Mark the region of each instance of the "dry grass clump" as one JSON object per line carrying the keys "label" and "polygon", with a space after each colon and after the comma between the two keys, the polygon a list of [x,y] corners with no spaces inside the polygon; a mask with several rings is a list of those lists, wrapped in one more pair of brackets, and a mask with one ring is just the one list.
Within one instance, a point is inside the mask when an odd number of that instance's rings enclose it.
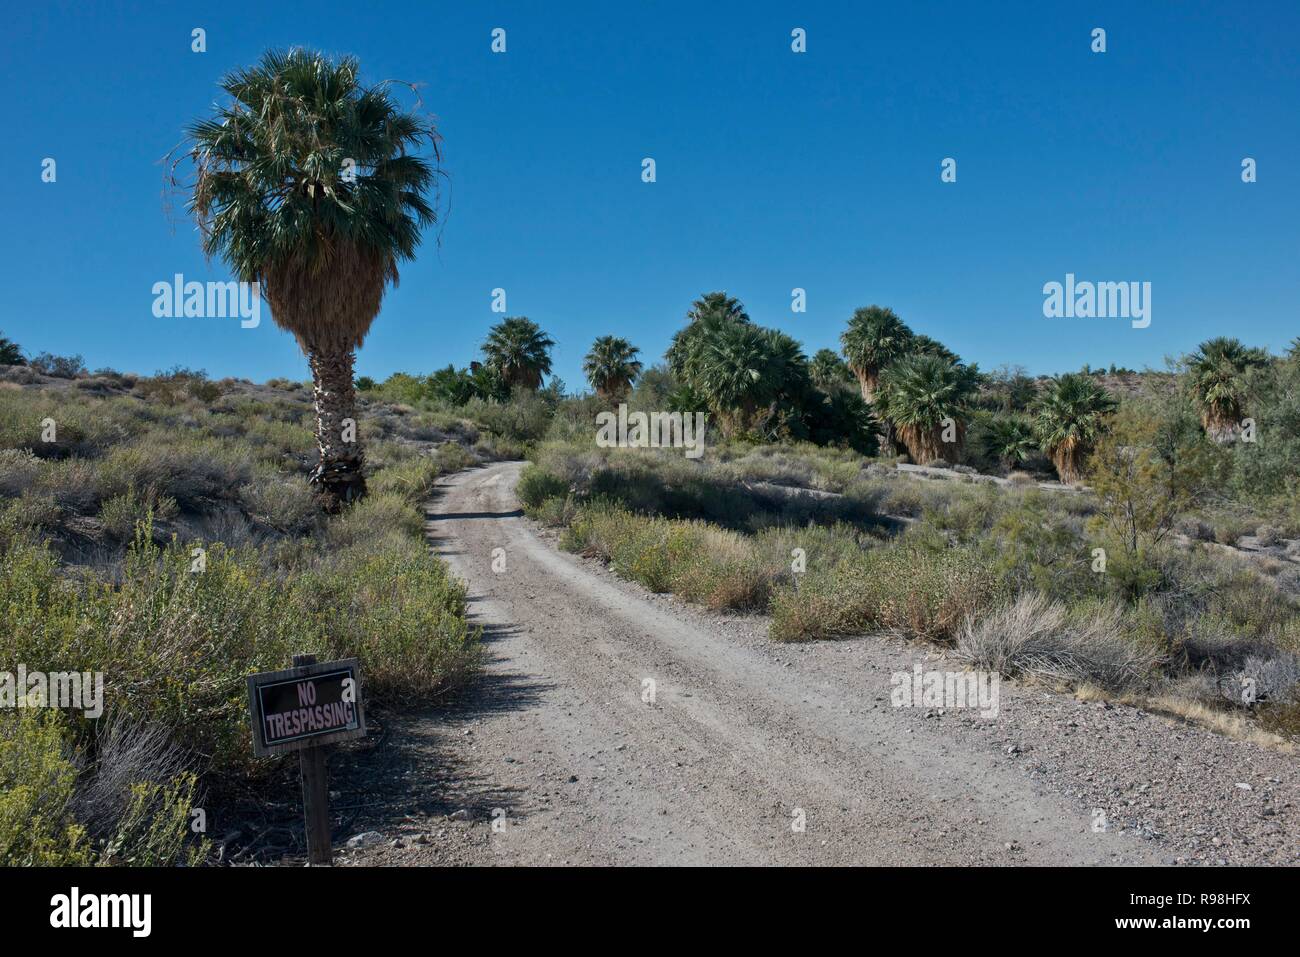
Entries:
{"label": "dry grass clump", "polygon": [[607,562],[614,571],[656,592],[670,592],[715,609],[754,610],[764,608],[774,580],[781,574],[783,564],[761,555],[751,538],[698,521],[680,521],[637,515],[607,502],[582,508],[566,530],[562,543],[564,547]]}
{"label": "dry grass clump", "polygon": [[1160,660],[1159,650],[1138,639],[1128,629],[1123,608],[1116,604],[1102,604],[1074,612],[1036,592],[1030,592],[989,613],[971,616],[957,633],[956,655],[977,667],[1011,676],[1023,675],[1053,682],[1077,684],[1088,682],[1108,690],[1123,690],[1147,679]]}
{"label": "dry grass clump", "polygon": [[877,548],[831,567],[820,568],[779,589],[773,597],[770,636],[779,641],[795,641],[863,634],[872,631],[887,631],[906,637],[943,642],[950,641],[965,619],[1001,596],[1002,586],[998,579],[972,551],[964,548],[934,549],[902,544]]}

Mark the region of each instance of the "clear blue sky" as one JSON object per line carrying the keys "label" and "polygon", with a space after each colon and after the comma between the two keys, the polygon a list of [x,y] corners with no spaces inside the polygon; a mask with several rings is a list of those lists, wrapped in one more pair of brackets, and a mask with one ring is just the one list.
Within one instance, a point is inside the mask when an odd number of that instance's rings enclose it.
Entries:
{"label": "clear blue sky", "polygon": [[[743,300],[756,321],[785,329],[813,350],[833,346],[854,307],[880,302],[985,369],[1010,361],[1040,373],[1108,364],[1151,366],[1224,332],[1277,350],[1300,331],[1300,67],[1300,4],[1288,3],[560,3],[25,3],[7,9],[0,47],[7,130],[0,156],[0,255],[6,281],[0,328],[29,352],[83,353],[88,364],[148,373],[177,363],[255,379],[308,374],[294,341],[266,320],[254,331],[231,319],[155,319],[151,286],[159,280],[228,278],[222,263],[205,264],[191,223],[163,212],[161,159],[189,121],[210,110],[223,72],[253,62],[265,48],[299,45],[358,55],[368,78],[418,81],[445,138],[450,207],[439,247],[431,237],[388,298],[360,355],[358,373],[420,372],[473,359],[491,322],[490,290],[505,287],[510,314],[531,316],[557,339],[555,372],[578,389],[581,358],[597,334],[622,333],[657,360],[695,295],[720,287]],[[1043,318],[1041,286],[1070,272],[1082,279],[1153,283],[1153,324],[1141,331],[1122,320]],[[942,158],[958,159],[958,182],[940,183]],[[490,53],[492,28],[507,29],[508,53]],[[790,312],[790,289],[807,289],[808,312]],[[1258,183],[1240,182],[1244,156],[1258,160]],[[792,28],[807,29],[808,53],[790,52]],[[1107,29],[1107,53],[1090,52],[1091,28]],[[641,183],[641,159],[656,158],[658,182]],[[207,53],[191,53],[191,28],[207,30]],[[57,183],[41,183],[42,158],[57,159]]]}

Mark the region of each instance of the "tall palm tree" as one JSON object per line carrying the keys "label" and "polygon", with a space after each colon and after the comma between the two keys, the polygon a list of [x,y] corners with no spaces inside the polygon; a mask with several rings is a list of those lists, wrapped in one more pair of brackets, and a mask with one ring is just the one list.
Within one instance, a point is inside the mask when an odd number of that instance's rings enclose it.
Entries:
{"label": "tall palm tree", "polygon": [[520,387],[535,391],[540,387],[543,376],[551,373],[550,349],[556,344],[538,325],[525,317],[508,317],[491,329],[482,349],[488,363],[510,388]]}
{"label": "tall palm tree", "polygon": [[1270,359],[1263,349],[1245,347],[1237,338],[1217,337],[1200,344],[1197,350],[1187,360],[1191,390],[1199,408],[1202,423],[1208,437],[1217,442],[1231,441],[1239,431],[1245,412],[1245,373],[1250,367],[1266,365]]}
{"label": "tall palm tree", "polygon": [[16,343],[0,334],[0,365],[13,366],[26,365],[26,360],[20,348]]}
{"label": "tall palm tree", "polygon": [[635,358],[640,351],[623,338],[606,335],[596,339],[584,360],[583,369],[591,385],[602,398],[613,400],[624,397],[642,370],[643,364]]}
{"label": "tall palm tree", "polygon": [[874,305],[856,310],[841,338],[843,352],[848,365],[859,381],[862,397],[873,403],[881,371],[893,361],[907,353],[913,334],[909,327],[889,308]]}
{"label": "tall palm tree", "polygon": [[[899,438],[914,463],[924,466],[940,458],[954,463],[961,459],[966,429],[965,422],[978,388],[978,370],[974,367],[951,362],[939,356],[912,354],[892,362],[881,375],[875,405],[894,424]],[[951,428],[951,438],[945,435]]]}
{"label": "tall palm tree", "polygon": [[398,262],[413,259],[423,230],[437,221],[427,194],[437,183],[437,169],[418,152],[428,146],[435,162],[439,159],[439,135],[433,126],[399,106],[384,83],[363,86],[355,57],[334,58],[299,48],[288,52],[267,52],[255,66],[227,73],[219,85],[230,98],[211,117],[191,124],[187,131],[196,174],[187,206],[200,225],[205,254],[223,258],[241,281],[259,283],[277,325],[294,335],[313,373],[319,463],[310,478],[331,510],[364,494],[363,454],[355,433],[354,360],[391,284],[398,284]]}
{"label": "tall palm tree", "polygon": [[1038,397],[1035,407],[1035,429],[1042,448],[1050,457],[1063,483],[1076,484],[1082,476],[1086,459],[1103,431],[1107,419],[1118,408],[1115,399],[1088,374],[1068,373],[1049,380]]}

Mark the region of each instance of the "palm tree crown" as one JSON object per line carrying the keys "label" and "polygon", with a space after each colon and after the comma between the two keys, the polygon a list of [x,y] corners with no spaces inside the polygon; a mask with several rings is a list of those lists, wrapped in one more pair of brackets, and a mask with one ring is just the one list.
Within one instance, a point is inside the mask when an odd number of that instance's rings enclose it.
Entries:
{"label": "palm tree crown", "polygon": [[911,329],[889,308],[874,305],[856,310],[841,338],[843,353],[850,368],[859,380],[863,398],[869,402],[873,401],[881,370],[905,354],[913,337]]}
{"label": "palm tree crown", "polygon": [[525,317],[508,317],[491,329],[482,349],[488,362],[511,388],[516,386],[534,390],[540,387],[543,376],[551,373],[550,349],[555,345],[554,340],[540,329],[538,325]]}
{"label": "palm tree crown", "polygon": [[596,339],[584,360],[583,369],[591,386],[604,398],[615,398],[625,395],[641,372],[644,365],[635,358],[640,351],[624,338],[607,335]]}
{"label": "palm tree crown", "polygon": [[700,299],[695,300],[687,314],[687,319],[692,322],[708,318],[732,320],[742,322],[749,322],[750,318],[739,300],[729,296],[723,291],[705,293]]}
{"label": "palm tree crown", "polygon": [[980,437],[983,452],[987,456],[998,461],[1003,467],[1009,470],[1025,460],[1037,446],[1033,425],[1025,417],[1015,414],[995,414],[988,417]]}
{"label": "palm tree crown", "polygon": [[1082,476],[1084,463],[1104,428],[1106,420],[1117,408],[1116,400],[1090,375],[1070,373],[1048,380],[1035,404],[1035,428],[1043,450],[1050,456],[1063,483],[1077,483]]}
{"label": "palm tree crown", "polygon": [[201,225],[205,254],[222,256],[242,281],[259,281],[278,325],[295,335],[306,351],[325,344],[351,349],[358,348],[377,314],[386,283],[399,281],[397,263],[413,258],[423,230],[437,220],[426,194],[436,182],[436,169],[415,151],[428,144],[437,159],[439,136],[433,126],[399,107],[384,84],[367,87],[360,82],[358,61],[350,56],[335,60],[316,52],[299,50],[267,52],[256,66],[231,72],[219,84],[232,100],[188,129],[197,176],[189,206]]}
{"label": "palm tree crown", "polygon": [[670,369],[679,379],[689,380],[698,373],[698,366],[705,344],[735,324],[750,324],[750,318],[739,300],[722,292],[710,292],[695,300],[687,314],[688,324],[675,334],[665,355]]}
{"label": "palm tree crown", "polygon": [[698,392],[729,434],[756,427],[759,412],[775,398],[782,383],[781,375],[793,358],[771,334],[773,332],[747,323],[729,322],[721,324],[716,333],[705,338],[691,365],[691,373],[685,382]]}

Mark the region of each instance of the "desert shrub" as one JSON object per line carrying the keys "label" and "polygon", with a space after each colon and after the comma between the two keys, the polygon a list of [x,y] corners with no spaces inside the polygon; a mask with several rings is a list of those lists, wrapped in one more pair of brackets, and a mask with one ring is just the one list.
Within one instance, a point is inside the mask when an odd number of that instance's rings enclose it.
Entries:
{"label": "desert shrub", "polygon": [[51,528],[59,524],[64,512],[51,496],[29,491],[16,498],[0,503],[0,549],[6,548],[19,539],[25,541],[31,540],[38,529]]}
{"label": "desert shrub", "polygon": [[344,548],[366,542],[390,533],[396,533],[417,538],[423,531],[423,519],[419,512],[412,508],[404,494],[389,491],[372,493],[353,505],[327,525],[324,538],[331,548]]}
{"label": "desert shrub", "polygon": [[1213,526],[1202,518],[1191,516],[1186,516],[1179,520],[1176,526],[1176,531],[1196,541],[1213,541],[1215,534]]}
{"label": "desert shrub", "polygon": [[133,388],[143,398],[168,406],[173,406],[189,398],[205,404],[211,404],[221,397],[225,390],[221,384],[210,381],[203,370],[193,370],[177,366],[165,372],[157,372],[154,377],[138,379]]}
{"label": "desert shrub", "polygon": [[257,418],[240,422],[240,432],[251,442],[259,446],[259,458],[275,460],[284,455],[305,455],[316,446],[313,429],[296,421],[287,421],[275,419]]}
{"label": "desert shrub", "polygon": [[139,492],[135,486],[129,486],[126,491],[106,500],[101,504],[99,516],[107,534],[120,541],[127,541],[133,538],[137,525],[141,522],[151,523],[155,519],[165,521],[175,517],[177,510],[177,502],[169,496],[161,496],[151,487]]}
{"label": "desert shrub", "polygon": [[161,494],[170,496],[183,506],[196,506],[209,499],[229,499],[235,496],[239,487],[249,483],[253,476],[250,449],[238,440],[183,433],[178,435],[153,434],[143,440],[111,449],[97,469],[98,495],[105,497],[120,494],[132,486],[140,488],[153,487]]}
{"label": "desert shrub", "polygon": [[[1300,655],[1271,648],[1267,654],[1248,656],[1236,673],[1230,675],[1222,683],[1229,692],[1237,694],[1237,700],[1251,699],[1258,702],[1292,703],[1300,702]],[[1241,694],[1248,687],[1249,695]]]}
{"label": "desert shrub", "polygon": [[52,709],[21,709],[0,714],[0,866],[55,866],[84,865],[91,862],[91,851],[84,828],[73,820],[70,811],[78,771],[61,730],[62,716]]}
{"label": "desert shrub", "polygon": [[334,657],[359,657],[363,665],[363,678],[372,700],[402,700],[445,692],[461,684],[479,666],[479,631],[468,627],[465,617],[466,592],[463,584],[452,577],[445,563],[430,553],[418,538],[408,536],[378,548],[351,548],[308,575],[293,585],[291,605],[310,616],[327,642],[327,653]]}
{"label": "desert shrub", "polygon": [[1300,740],[1300,702],[1295,701],[1269,703],[1260,709],[1259,718],[1261,726],[1266,730],[1284,737]]}
{"label": "desert shrub", "polygon": [[570,486],[560,477],[545,471],[532,462],[522,469],[516,487],[516,493],[520,501],[526,508],[535,509],[548,499],[567,496]]}
{"label": "desert shrub", "polygon": [[561,542],[565,548],[607,561],[613,571],[656,592],[672,592],[715,609],[758,609],[764,607],[779,564],[761,559],[752,539],[699,521],[686,521],[636,515],[611,503],[599,503],[580,509],[567,528]]}
{"label": "desert shrub", "polygon": [[0,454],[0,496],[15,497],[34,487],[43,469],[43,463],[31,451],[24,449],[1,449]]}
{"label": "desert shrub", "polygon": [[131,784],[127,806],[118,820],[115,832],[101,844],[98,853],[100,864],[148,867],[162,867],[184,863],[192,865],[200,863],[206,856],[208,848],[206,840],[200,840],[195,846],[189,843],[191,817],[198,780],[195,772],[183,772],[168,782],[140,782]]}
{"label": "desert shrub", "polygon": [[466,468],[477,463],[475,456],[458,443],[446,442],[431,454],[415,455],[384,467],[370,480],[369,487],[372,494],[382,496],[397,496],[412,505],[422,504],[431,494],[440,476]]}
{"label": "desert shrub", "polygon": [[43,392],[0,392],[0,448],[29,450],[42,459],[55,459],[74,454],[92,456],[105,446],[121,439],[120,419],[116,416],[102,414],[104,406],[112,407],[112,403],[79,395],[60,395]]}
{"label": "desert shrub", "polygon": [[83,357],[79,355],[60,356],[47,352],[43,352],[29,360],[28,365],[35,372],[55,378],[73,379],[86,372]]}
{"label": "desert shrub", "polygon": [[929,499],[920,482],[914,483],[909,480],[897,480],[886,489],[880,500],[880,509],[889,515],[900,515],[908,517],[919,517],[924,510]]}
{"label": "desert shrub", "polygon": [[239,489],[239,501],[255,519],[280,532],[290,535],[302,534],[314,527],[320,519],[321,509],[314,493],[306,481],[296,476],[291,478],[271,477],[246,484]]}
{"label": "desert shrub", "polygon": [[40,473],[32,490],[38,496],[48,498],[62,508],[72,512],[89,513],[102,498],[97,486],[98,471],[96,463],[80,458],[70,458],[47,463]]}
{"label": "desert shrub", "polygon": [[419,457],[386,467],[369,481],[370,493],[382,495],[390,494],[395,495],[412,504],[420,502],[428,497],[442,471],[437,460],[431,457]]}
{"label": "desert shrub", "polygon": [[1251,534],[1258,525],[1249,517],[1235,514],[1222,514],[1215,517],[1214,523],[1214,539],[1217,543],[1235,546],[1241,538]]}
{"label": "desert shrub", "polygon": [[489,434],[484,434],[475,441],[474,449],[483,459],[495,461],[516,460],[524,458],[526,453],[526,446],[522,443],[511,439]]}
{"label": "desert shrub", "polygon": [[436,460],[441,473],[446,474],[465,469],[477,464],[479,459],[464,445],[457,442],[448,441],[440,445],[436,453]]}
{"label": "desert shrub", "polygon": [[1235,442],[1229,448],[1232,466],[1228,485],[1233,499],[1239,502],[1262,505],[1275,498],[1294,503],[1300,486],[1295,463],[1300,462],[1300,362],[1277,362],[1248,373],[1249,389],[1248,412],[1255,421],[1259,440],[1254,442]]}
{"label": "desert shrub", "polygon": [[1126,621],[1124,609],[1117,604],[1089,603],[1070,611],[1037,592],[1027,592],[1005,606],[988,613],[972,615],[957,634],[956,655],[976,666],[1010,676],[1025,675],[1047,680],[1078,684],[1087,682],[1109,690],[1120,690],[1144,681],[1160,660],[1160,650],[1134,633]]}
{"label": "desert shrub", "polygon": [[561,527],[568,526],[577,516],[579,507],[571,494],[567,496],[547,498],[529,510],[529,515],[544,525],[552,527]]}
{"label": "desert shrub", "polygon": [[939,641],[950,640],[967,617],[1000,595],[1003,590],[996,576],[973,550],[963,548],[935,549],[898,545],[874,549],[857,558],[802,577],[796,584],[778,589],[772,600],[771,637],[783,641],[846,636],[873,630],[889,630],[907,637]]}
{"label": "desert shrub", "polygon": [[983,537],[1001,514],[1016,504],[1005,491],[1001,491],[990,485],[981,485],[965,490],[951,498],[924,507],[921,516],[923,521],[952,535],[957,541],[966,542]]}
{"label": "desert shrub", "polygon": [[501,437],[522,442],[529,442],[541,440],[549,428],[554,411],[553,407],[540,395],[518,389],[508,402],[487,401],[476,398],[469,401],[463,408],[463,414],[474,422],[481,428]]}
{"label": "desert shrub", "polygon": [[1034,589],[1059,600],[1067,601],[1104,594],[1108,583],[1091,569],[1093,543],[1084,539],[1080,522],[1058,507],[1059,499],[1037,489],[1030,489],[1004,505],[990,525],[988,535],[978,539],[977,546],[994,572],[1013,590]]}

